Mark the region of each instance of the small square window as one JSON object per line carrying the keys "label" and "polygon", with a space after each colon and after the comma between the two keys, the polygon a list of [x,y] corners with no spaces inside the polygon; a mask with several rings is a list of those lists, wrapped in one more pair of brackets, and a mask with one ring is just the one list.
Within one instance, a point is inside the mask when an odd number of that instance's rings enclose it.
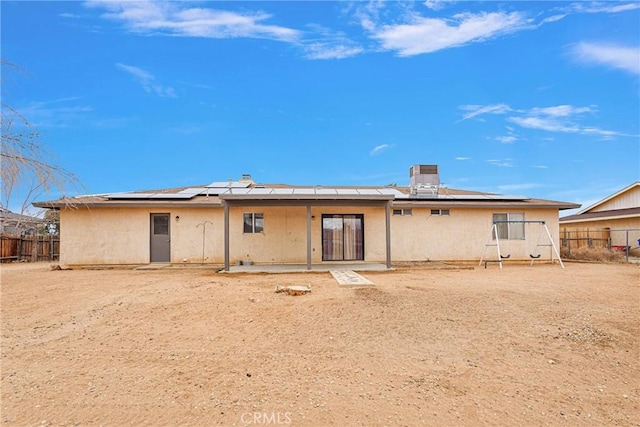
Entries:
{"label": "small square window", "polygon": [[263,213],[243,213],[243,232],[251,234],[256,233],[260,233],[264,231],[264,217]]}
{"label": "small square window", "polygon": [[393,215],[398,215],[398,216],[402,215],[402,209],[394,209],[393,211]]}
{"label": "small square window", "polygon": [[448,209],[442,209],[441,211],[441,215],[445,216],[449,216],[450,214],[450,210]]}
{"label": "small square window", "polygon": [[431,215],[440,215],[440,210],[438,209],[431,209]]}

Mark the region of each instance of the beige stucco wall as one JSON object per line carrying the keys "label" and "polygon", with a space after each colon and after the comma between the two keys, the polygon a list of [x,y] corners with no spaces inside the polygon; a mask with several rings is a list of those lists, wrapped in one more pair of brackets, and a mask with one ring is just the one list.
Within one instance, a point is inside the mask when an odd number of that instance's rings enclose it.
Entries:
{"label": "beige stucco wall", "polygon": [[[197,225],[208,221],[204,238],[204,262],[218,264],[224,263],[224,239],[223,208],[172,208],[166,209],[136,208],[80,208],[61,211],[61,262],[71,265],[106,264],[145,264],[150,262],[150,213],[170,213],[171,263],[203,263],[203,228]],[[458,260],[479,260],[490,233],[493,213],[511,212],[520,213],[523,209],[450,209],[450,216],[430,216],[430,208],[413,208],[413,216],[391,216],[391,253],[393,261]],[[306,207],[233,207],[229,208],[230,230],[230,262],[233,264],[240,260],[250,260],[256,263],[306,263]],[[385,212],[383,207],[316,206],[311,209],[312,263],[322,263],[322,214],[364,214],[365,261],[382,263],[386,261]],[[528,259],[538,237],[539,227],[526,226],[526,241],[504,241],[503,253],[511,253],[511,259]],[[525,220],[545,220],[558,245],[558,212],[552,208],[526,211]],[[263,233],[244,234],[242,218],[244,212],[259,212],[264,214],[265,229]],[[495,248],[489,248],[488,257],[495,258]]]}
{"label": "beige stucco wall", "polygon": [[[229,211],[230,225],[230,259],[231,263],[241,260],[250,260],[256,263],[306,263],[307,249],[307,217],[305,205],[298,207],[231,207]],[[378,262],[384,262],[386,258],[385,245],[385,209],[380,207],[354,207],[324,206],[311,208],[311,215],[312,263],[322,263],[322,214],[363,214],[365,234],[364,245],[365,261]],[[264,233],[252,234],[243,234],[242,214],[247,212],[264,213]]]}
{"label": "beige stucco wall", "polygon": [[[558,249],[558,211],[553,209],[540,209],[525,211],[521,209],[450,209],[450,216],[431,216],[431,208],[413,208],[411,216],[392,216],[392,257],[394,261],[451,260],[479,260],[490,238],[493,217],[493,213],[525,213],[525,220],[545,220]],[[525,229],[525,240],[501,240],[502,255],[511,254],[510,260],[529,260],[529,254],[533,252],[541,229],[539,224],[526,224]],[[486,258],[497,259],[497,247],[488,247]],[[550,247],[541,249],[542,258],[550,259]],[[542,243],[547,243],[546,232],[544,232]]]}
{"label": "beige stucco wall", "polygon": [[213,224],[206,224],[205,247],[207,262],[223,263],[223,209],[172,208],[168,209],[130,208],[79,208],[61,210],[61,262],[71,265],[110,264],[145,264],[150,262],[150,213],[170,213],[171,263],[181,263],[186,259],[188,263],[202,263],[203,228],[196,225],[210,220]]}

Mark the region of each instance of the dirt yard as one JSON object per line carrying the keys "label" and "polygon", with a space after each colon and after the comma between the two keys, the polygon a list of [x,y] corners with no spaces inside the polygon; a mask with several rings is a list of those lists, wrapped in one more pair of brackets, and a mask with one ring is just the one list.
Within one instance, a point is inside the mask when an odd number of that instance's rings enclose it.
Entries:
{"label": "dirt yard", "polygon": [[[159,270],[50,271],[49,264],[1,265],[1,423],[6,426],[45,425],[151,425],[286,425],[299,426],[530,425],[637,426],[640,422],[640,266],[569,263],[564,271],[555,265],[489,267],[470,270],[435,270],[422,267],[402,268],[394,272],[362,273],[376,285],[368,288],[339,287],[329,273],[232,275],[197,269]],[[274,292],[276,285],[312,285],[312,293],[296,297]]]}

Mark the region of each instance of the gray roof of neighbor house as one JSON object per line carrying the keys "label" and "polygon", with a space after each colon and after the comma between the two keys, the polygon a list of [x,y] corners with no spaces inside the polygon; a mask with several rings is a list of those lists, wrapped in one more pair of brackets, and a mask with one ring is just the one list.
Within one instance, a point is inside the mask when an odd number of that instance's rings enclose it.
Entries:
{"label": "gray roof of neighbor house", "polygon": [[41,226],[47,224],[47,221],[40,218],[21,214],[15,213],[3,208],[0,208],[0,232],[13,231],[31,229],[35,226]]}
{"label": "gray roof of neighbor house", "polygon": [[384,202],[391,201],[394,207],[418,207],[422,206],[445,207],[520,207],[570,209],[581,207],[573,203],[530,198],[524,196],[504,195],[440,187],[437,194],[415,194],[411,187],[389,186],[297,186],[281,184],[258,184],[251,182],[241,181],[228,183],[218,182],[201,186],[88,195],[34,203],[36,207],[57,209],[69,206],[80,207],[84,206],[123,207],[149,206],[202,207],[221,206],[223,202],[232,203],[277,203],[281,204],[294,203],[329,203],[333,201],[344,203],[353,202]]}
{"label": "gray roof of neighbor house", "polygon": [[612,210],[592,212],[587,212],[585,213],[572,215],[560,218],[560,222],[567,222],[588,221],[597,220],[614,219],[629,218],[640,217],[640,206],[635,208],[631,208]]}

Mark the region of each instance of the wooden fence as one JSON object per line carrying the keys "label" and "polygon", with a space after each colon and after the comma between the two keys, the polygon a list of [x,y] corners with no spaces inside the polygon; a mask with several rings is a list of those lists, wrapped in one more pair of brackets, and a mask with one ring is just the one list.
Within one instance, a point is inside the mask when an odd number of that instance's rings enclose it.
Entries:
{"label": "wooden fence", "polygon": [[572,229],[560,228],[560,237],[561,247],[570,254],[572,250],[583,248],[604,248],[623,251],[628,261],[630,255],[636,256],[640,248],[640,228],[616,229],[611,229],[607,228],[601,229]]}
{"label": "wooden fence", "polygon": [[53,261],[59,259],[60,245],[60,240],[59,236],[43,235],[24,235],[24,236],[4,234],[0,234],[0,262],[25,261]]}
{"label": "wooden fence", "polygon": [[611,248],[611,229],[583,229],[573,229],[569,230],[562,228],[560,230],[560,236],[561,246],[570,249],[568,250],[577,249],[585,247],[592,248]]}

